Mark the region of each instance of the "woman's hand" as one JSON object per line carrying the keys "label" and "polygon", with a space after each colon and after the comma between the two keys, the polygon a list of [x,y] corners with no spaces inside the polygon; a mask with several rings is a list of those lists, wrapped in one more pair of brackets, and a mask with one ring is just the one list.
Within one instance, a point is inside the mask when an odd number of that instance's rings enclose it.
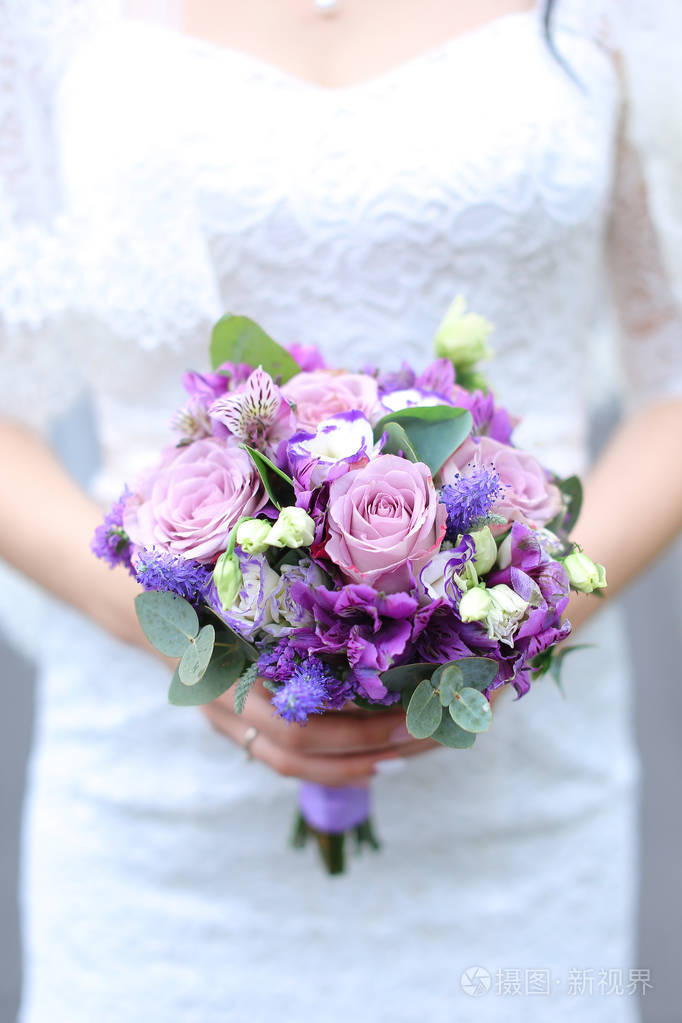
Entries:
{"label": "woman's hand", "polygon": [[351,708],[310,716],[305,725],[289,724],[273,713],[271,696],[259,682],[251,688],[242,715],[234,711],[234,686],[218,699],[201,707],[214,729],[232,739],[237,745],[244,746],[247,730],[253,725],[258,733],[249,746],[251,754],[282,775],[332,786],[338,786],[364,780],[376,773],[378,764],[427,752],[440,745],[433,740],[417,740],[411,737],[405,728],[405,713],[401,708],[373,711]]}

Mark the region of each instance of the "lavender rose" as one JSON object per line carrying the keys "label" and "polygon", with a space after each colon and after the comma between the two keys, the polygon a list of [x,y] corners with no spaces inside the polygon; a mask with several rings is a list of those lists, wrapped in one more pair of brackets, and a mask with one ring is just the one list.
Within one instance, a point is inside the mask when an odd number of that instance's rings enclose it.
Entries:
{"label": "lavender rose", "polygon": [[325,370],[318,370],[311,372],[303,372],[295,376],[282,387],[282,395],[294,405],[299,429],[312,430],[323,420],[341,412],[360,410],[373,426],[384,413],[379,401],[376,380],[364,374],[355,374]]}
{"label": "lavender rose", "polygon": [[458,472],[467,475],[468,467],[480,468],[492,466],[498,474],[501,488],[490,511],[508,519],[526,522],[535,527],[542,527],[552,520],[562,508],[561,493],[557,487],[549,482],[542,467],[532,455],[487,437],[473,438],[469,437],[457,450],[443,466],[440,473],[444,484],[456,485]]}
{"label": "lavender rose", "polygon": [[366,583],[378,590],[391,593],[409,589],[414,578],[438,550],[445,533],[447,512],[439,500],[428,467],[422,463],[413,463],[394,455],[382,455],[362,468],[353,470],[332,482],[329,490],[326,553],[349,581]]}
{"label": "lavender rose", "polygon": [[210,562],[226,548],[230,531],[241,516],[255,516],[267,500],[260,478],[247,454],[235,445],[213,437],[200,440],[184,447],[167,449],[159,466],[142,480],[135,494],[127,502],[124,518],[125,529],[134,544],[140,547],[155,547],[205,563]]}

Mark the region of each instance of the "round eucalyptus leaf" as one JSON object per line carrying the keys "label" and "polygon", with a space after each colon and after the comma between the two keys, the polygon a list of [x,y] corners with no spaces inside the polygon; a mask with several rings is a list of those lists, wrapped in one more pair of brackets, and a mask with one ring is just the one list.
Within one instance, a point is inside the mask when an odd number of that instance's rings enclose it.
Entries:
{"label": "round eucalyptus leaf", "polygon": [[449,706],[458,691],[463,688],[464,682],[462,673],[456,665],[449,665],[441,675],[438,681],[438,685],[440,701],[443,707]]}
{"label": "round eucalyptus leaf", "polygon": [[453,721],[466,731],[475,733],[485,731],[489,728],[492,720],[492,713],[489,701],[477,690],[467,686],[457,693],[448,708]]}
{"label": "round eucalyptus leaf", "polygon": [[465,730],[455,723],[449,714],[444,713],[440,724],[431,737],[440,743],[451,748],[458,749],[465,749],[471,747],[474,743],[476,738],[476,734]]}
{"label": "round eucalyptus leaf", "polygon": [[206,671],[214,649],[215,639],[215,630],[213,625],[208,624],[201,629],[197,637],[191,640],[178,666],[179,679],[185,686],[194,686],[200,681]]}
{"label": "round eucalyptus leaf", "polygon": [[491,684],[498,672],[499,666],[495,659],[483,657],[469,657],[457,660],[457,666],[462,673],[464,686],[470,687],[481,691]]}
{"label": "round eucalyptus leaf", "polygon": [[171,657],[182,657],[190,641],[196,637],[199,631],[199,621],[195,610],[187,601],[168,592],[149,591],[139,594],[135,599],[135,608],[138,619],[145,635],[156,649],[165,655]]}
{"label": "round eucalyptus leaf", "polygon": [[390,691],[400,691],[409,686],[414,686],[423,679],[430,677],[434,667],[432,663],[423,663],[419,662],[397,666],[386,670],[380,674],[381,681]]}
{"label": "round eucalyptus leaf", "polygon": [[170,703],[177,706],[197,706],[211,702],[232,686],[242,673],[244,666],[244,657],[236,643],[231,649],[216,648],[203,677],[197,684],[190,686],[185,685],[180,681],[178,669],[175,671],[170,687],[168,697]]}
{"label": "round eucalyptus leaf", "polygon": [[406,720],[406,726],[411,735],[418,739],[430,737],[441,722],[443,711],[437,693],[429,680],[424,680],[416,687],[408,706]]}

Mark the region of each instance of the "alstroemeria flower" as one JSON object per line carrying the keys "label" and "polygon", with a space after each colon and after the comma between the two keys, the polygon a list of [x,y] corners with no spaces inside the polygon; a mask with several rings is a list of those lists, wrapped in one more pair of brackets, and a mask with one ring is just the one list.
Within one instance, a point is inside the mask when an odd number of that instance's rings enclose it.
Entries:
{"label": "alstroemeria flower", "polygon": [[269,374],[260,367],[252,372],[240,389],[215,400],[209,408],[210,416],[223,425],[237,438],[255,448],[271,453],[275,452],[279,444],[295,427],[295,420],[291,409]]}

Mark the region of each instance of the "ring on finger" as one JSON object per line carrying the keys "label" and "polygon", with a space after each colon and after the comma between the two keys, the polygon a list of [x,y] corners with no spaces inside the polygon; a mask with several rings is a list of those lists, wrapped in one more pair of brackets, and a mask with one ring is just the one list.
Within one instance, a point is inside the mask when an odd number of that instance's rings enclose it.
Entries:
{"label": "ring on finger", "polygon": [[245,759],[247,762],[254,759],[251,750],[251,745],[259,733],[257,728],[254,726],[249,726],[246,731],[244,738]]}

